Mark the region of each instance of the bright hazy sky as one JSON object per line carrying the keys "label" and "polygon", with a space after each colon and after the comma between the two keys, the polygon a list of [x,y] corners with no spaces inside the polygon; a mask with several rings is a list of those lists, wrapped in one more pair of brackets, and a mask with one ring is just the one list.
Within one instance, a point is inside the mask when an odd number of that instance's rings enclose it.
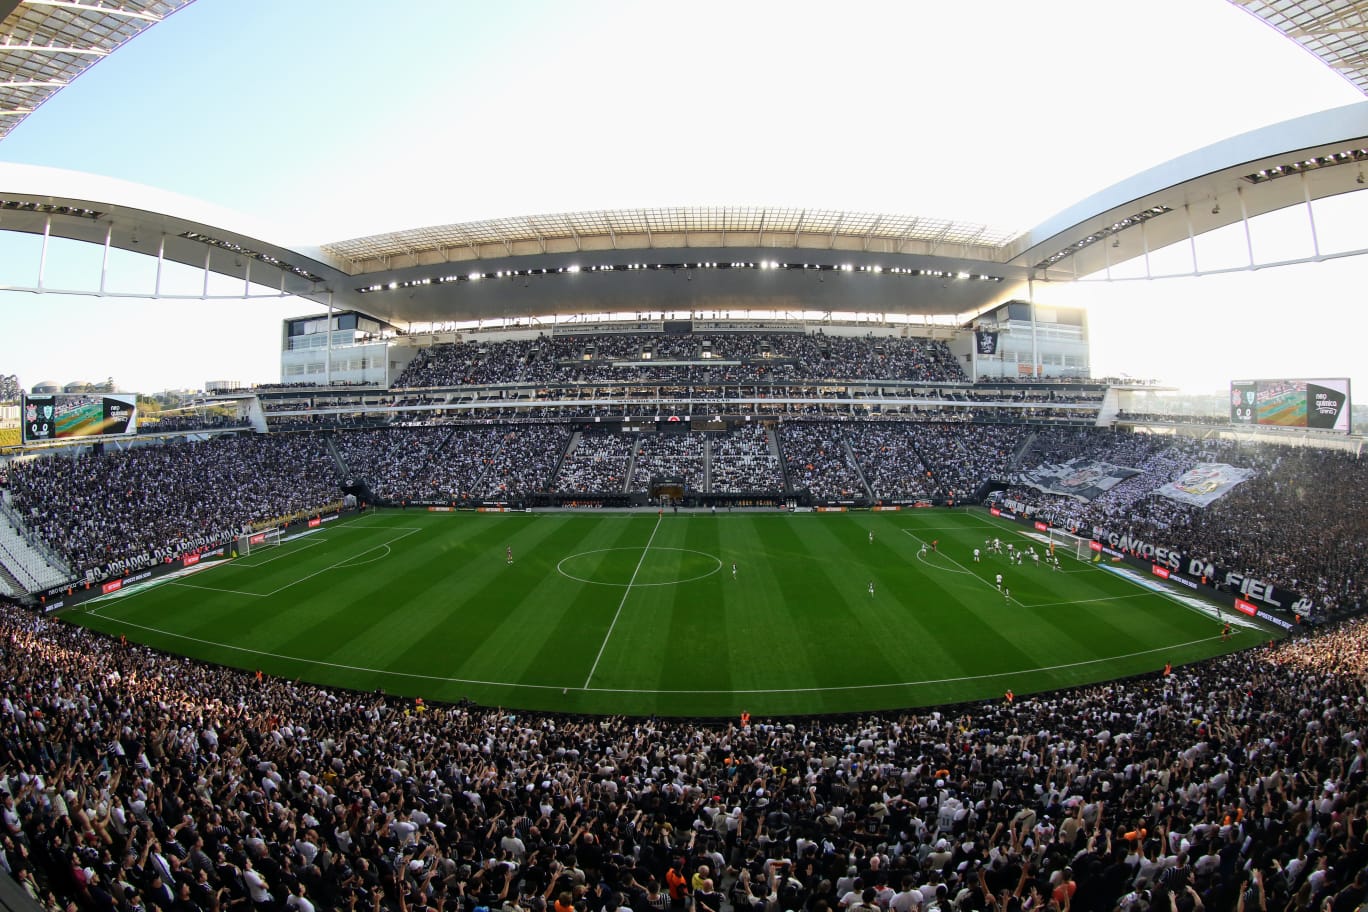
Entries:
{"label": "bright hazy sky", "polygon": [[[92,68],[0,142],[0,160],[93,172],[181,193],[273,222],[286,242],[315,243],[400,228],[535,213],[650,206],[773,205],[939,216],[1021,230],[1136,172],[1243,131],[1364,99],[1343,79],[1256,19],[1221,0],[981,0],[977,3],[621,2],[360,2],[353,0],[198,0]],[[1036,300],[1091,306],[1094,373],[1157,377],[1193,390],[1216,390],[1236,376],[1351,376],[1364,391],[1368,319],[1358,301],[1368,283],[1368,259],[1207,278],[1038,288]],[[0,373],[18,373],[23,383],[114,377],[125,390],[201,387],[207,379],[276,380],[282,315],[316,311],[315,304],[154,302],[1,293]],[[48,284],[96,285],[99,249],[54,249],[47,265]],[[0,233],[0,284],[32,284],[34,242]],[[1368,193],[1326,203],[1344,229],[1343,247],[1368,247]],[[111,287],[150,288],[147,265],[117,253]],[[1268,230],[1294,250],[1306,243],[1304,226],[1283,216]]]}

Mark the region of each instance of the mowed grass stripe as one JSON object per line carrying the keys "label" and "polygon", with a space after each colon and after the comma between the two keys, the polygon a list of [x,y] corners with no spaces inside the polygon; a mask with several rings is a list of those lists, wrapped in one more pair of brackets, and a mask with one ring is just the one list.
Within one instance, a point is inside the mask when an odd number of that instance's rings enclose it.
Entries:
{"label": "mowed grass stripe", "polygon": [[[1268,634],[1242,633],[1223,644],[1216,621],[1099,568],[1060,558],[1079,572],[1062,574],[989,556],[973,565],[972,550],[993,534],[1017,544],[1028,540],[964,510],[834,515],[667,513],[647,555],[642,550],[658,517],[653,513],[430,514],[398,511],[364,516],[302,540],[311,546],[258,552],[278,559],[258,568],[229,564],[189,577],[196,589],[167,584],[96,604],[97,616],[72,615],[98,628],[208,660],[362,689],[559,711],[709,715],[843,712],[997,697],[1007,685],[1020,693],[1147,671],[1232,650]],[[991,584],[995,572],[1004,572],[1015,599],[1009,604]],[[918,537],[940,539],[940,553],[918,559]],[[600,646],[604,656],[588,690],[579,690]],[[245,587],[272,595],[262,598],[211,590]],[[516,563],[506,566],[503,549],[512,544]],[[640,560],[637,586],[625,587]],[[559,565],[587,581],[568,580]],[[619,606],[618,626],[604,638]]]}

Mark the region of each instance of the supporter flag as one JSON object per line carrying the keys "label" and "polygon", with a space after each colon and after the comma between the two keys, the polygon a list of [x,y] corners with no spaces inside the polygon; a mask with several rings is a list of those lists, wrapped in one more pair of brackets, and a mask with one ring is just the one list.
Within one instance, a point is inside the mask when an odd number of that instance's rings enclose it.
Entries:
{"label": "supporter flag", "polygon": [[1223,496],[1240,483],[1254,475],[1254,471],[1220,463],[1200,463],[1182,474],[1179,478],[1156,489],[1154,493],[1190,505],[1204,507]]}
{"label": "supporter flag", "polygon": [[1059,464],[1043,464],[1023,473],[1018,481],[1027,486],[1049,493],[1071,497],[1083,501],[1091,501],[1123,480],[1137,474],[1139,470],[1118,466],[1097,460],[1081,457]]}

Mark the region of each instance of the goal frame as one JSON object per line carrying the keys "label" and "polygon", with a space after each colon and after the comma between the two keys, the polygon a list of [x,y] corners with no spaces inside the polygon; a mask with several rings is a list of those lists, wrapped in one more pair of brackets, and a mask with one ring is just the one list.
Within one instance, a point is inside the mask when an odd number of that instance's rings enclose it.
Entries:
{"label": "goal frame", "polygon": [[278,547],[281,543],[281,530],[277,528],[272,528],[238,536],[236,543],[238,557],[245,557],[257,550],[273,547]]}
{"label": "goal frame", "polygon": [[1056,527],[1050,527],[1048,531],[1049,541],[1054,550],[1065,549],[1079,560],[1085,562],[1090,561],[1092,556],[1091,539],[1077,535]]}

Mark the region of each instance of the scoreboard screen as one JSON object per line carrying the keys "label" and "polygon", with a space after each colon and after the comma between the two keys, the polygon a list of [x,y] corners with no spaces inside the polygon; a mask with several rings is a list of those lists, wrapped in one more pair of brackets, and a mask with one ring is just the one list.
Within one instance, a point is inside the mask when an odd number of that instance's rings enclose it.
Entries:
{"label": "scoreboard screen", "polygon": [[136,435],[137,404],[135,394],[54,394],[41,396],[25,396],[22,405],[22,430],[24,443],[104,435]]}
{"label": "scoreboard screen", "polygon": [[1349,378],[1318,379],[1236,380],[1230,384],[1231,424],[1238,425],[1272,427],[1322,429],[1349,433],[1351,409],[1350,384]]}

